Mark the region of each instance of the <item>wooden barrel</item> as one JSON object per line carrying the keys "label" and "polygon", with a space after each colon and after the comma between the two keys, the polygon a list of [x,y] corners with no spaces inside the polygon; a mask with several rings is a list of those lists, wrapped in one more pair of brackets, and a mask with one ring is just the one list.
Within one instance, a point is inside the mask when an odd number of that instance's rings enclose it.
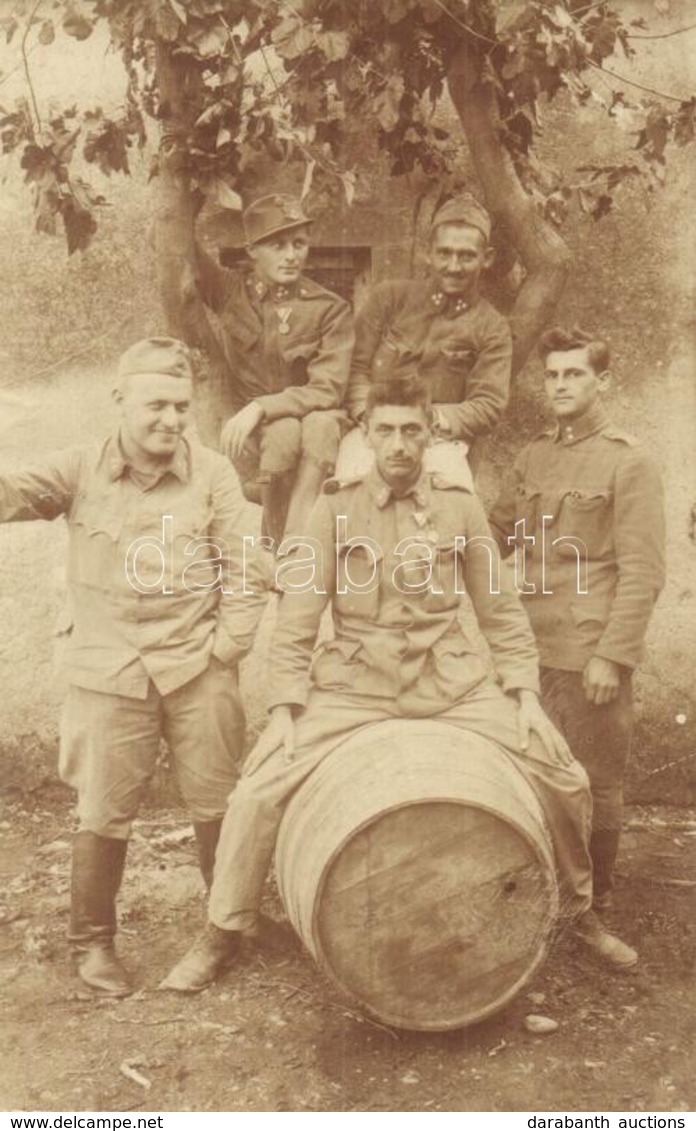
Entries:
{"label": "wooden barrel", "polygon": [[462,1028],[491,1014],[507,1003],[525,984],[544,957],[558,906],[552,847],[537,797],[509,756],[487,740],[436,719],[391,721],[360,728],[330,754],[290,800],[277,841],[276,868],[279,887],[290,920],[324,971],[368,1012],[392,1026],[422,1030]]}

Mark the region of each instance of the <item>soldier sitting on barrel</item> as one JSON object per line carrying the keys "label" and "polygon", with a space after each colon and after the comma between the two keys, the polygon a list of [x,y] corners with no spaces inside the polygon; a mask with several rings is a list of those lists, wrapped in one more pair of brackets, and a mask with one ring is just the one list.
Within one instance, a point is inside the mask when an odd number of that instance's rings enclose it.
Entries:
{"label": "soldier sitting on barrel", "polygon": [[220,266],[199,248],[197,253],[198,283],[204,302],[217,314],[221,345],[227,360],[235,412],[222,429],[221,448],[234,462],[247,497],[263,505],[265,532],[277,545],[285,534],[300,533],[323,480],[334,468],[345,415],[339,411],[347,385],[353,341],[352,318],[348,302],[302,274],[308,256],[311,219],[305,215],[300,202],[290,195],[277,193],[258,198],[242,213],[247,253],[253,264],[250,271],[233,271]]}
{"label": "soldier sitting on barrel", "polygon": [[[330,480],[313,509],[305,538],[321,568],[318,581],[283,593],[272,643],[273,677],[270,723],[247,759],[239,784],[231,795],[217,852],[207,928],[162,985],[188,993],[209,984],[233,956],[244,932],[253,932],[281,818],[290,796],[318,765],[355,728],[386,719],[434,717],[489,739],[518,765],[542,803],[552,838],[565,913],[582,929],[582,937],[600,956],[619,966],[635,963],[635,952],[606,931],[591,908],[592,886],[588,842],[591,806],[586,774],[539,705],[537,653],[530,627],[516,592],[497,583],[495,565],[499,557],[480,503],[468,487],[423,470],[423,457],[431,435],[431,408],[426,384],[416,380],[372,385],[367,402],[364,427],[376,464],[364,479],[342,485]],[[465,591],[492,652],[496,680],[461,626],[459,613]],[[335,635],[312,657],[322,613],[330,601]]]}

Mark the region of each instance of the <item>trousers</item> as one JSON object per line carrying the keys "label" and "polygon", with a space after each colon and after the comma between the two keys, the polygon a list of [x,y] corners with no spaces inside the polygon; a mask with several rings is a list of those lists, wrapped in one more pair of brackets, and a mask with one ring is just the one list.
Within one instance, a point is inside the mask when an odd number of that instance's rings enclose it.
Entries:
{"label": "trousers", "polygon": [[162,738],[166,741],[183,798],[195,822],[219,819],[225,812],[227,797],[236,780],[243,747],[245,720],[237,685],[236,669],[212,659],[208,668],[196,678],[163,697],[150,682],[147,699],[141,700],[70,686],[62,715],[59,763],[60,778],[78,792],[77,810],[80,830],[115,839],[128,839],[133,821],[156,766]]}
{"label": "trousers", "polygon": [[587,700],[584,690],[582,672],[543,668],[540,672],[542,703],[548,715],[567,740],[575,756],[587,770],[593,802],[593,830],[598,831],[616,831],[621,829],[623,813],[623,784],[625,769],[630,750],[633,727],[631,673],[626,667],[621,672],[618,697],[610,703],[598,707]]}
{"label": "trousers", "polygon": [[[242,776],[229,800],[217,849],[214,878],[209,903],[209,917],[216,926],[228,930],[244,930],[254,927],[281,820],[288,800],[317,765],[349,734],[361,726],[402,716],[391,699],[312,688],[305,711],[295,721],[295,753],[289,762],[279,749],[252,773]],[[591,805],[587,776],[578,762],[565,765],[550,756],[534,734],[526,751],[520,751],[516,705],[492,680],[485,680],[457,703],[435,716],[490,739],[515,761],[535,791],[544,810],[553,844],[563,910],[570,917],[580,914],[591,906],[592,886],[588,841],[590,833]]]}

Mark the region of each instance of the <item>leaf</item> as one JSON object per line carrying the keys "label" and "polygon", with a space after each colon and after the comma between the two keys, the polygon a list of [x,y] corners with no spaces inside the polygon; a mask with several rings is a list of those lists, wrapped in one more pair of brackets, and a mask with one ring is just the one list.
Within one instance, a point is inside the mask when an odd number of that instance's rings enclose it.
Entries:
{"label": "leaf", "polygon": [[241,197],[226,181],[219,177],[215,177],[210,183],[209,194],[218,205],[223,208],[235,211],[242,211],[243,207],[243,203]]}
{"label": "leaf", "polygon": [[79,41],[83,41],[91,35],[93,28],[93,22],[83,13],[79,12],[75,6],[69,4],[63,22],[63,30],[69,35]]}
{"label": "leaf", "polygon": [[38,39],[42,45],[50,45],[55,40],[55,30],[52,20],[48,19],[43,22],[39,32]]}
{"label": "leaf", "polygon": [[188,42],[192,44],[201,58],[208,58],[212,56],[224,54],[228,44],[228,31],[221,25],[216,25],[212,27],[205,27],[187,35]]}
{"label": "leaf", "polygon": [[179,36],[181,28],[181,22],[179,18],[168,0],[160,0],[156,9],[155,24],[155,28],[157,37],[168,42],[173,42],[177,40]]}
{"label": "leaf", "polygon": [[393,75],[382,90],[373,100],[372,109],[382,129],[388,133],[395,129],[400,119],[400,107],[405,88],[404,79],[398,75]]}
{"label": "leaf", "polygon": [[319,33],[315,36],[315,42],[328,61],[332,62],[344,59],[348,55],[350,48],[350,40],[347,31],[330,31]]}
{"label": "leaf", "polygon": [[397,23],[404,19],[414,6],[415,0],[381,0],[380,7],[382,13],[387,21],[392,24]]}
{"label": "leaf", "polygon": [[316,161],[311,158],[307,160],[305,174],[300,194],[300,202],[304,201],[308,195],[311,189],[314,172],[316,165]]}
{"label": "leaf", "polygon": [[294,59],[308,51],[313,47],[315,40],[314,32],[310,26],[302,20],[300,16],[295,13],[287,16],[273,29],[271,38],[276,50],[281,57],[288,59]]}
{"label": "leaf", "polygon": [[169,0],[170,5],[183,25],[187,23],[187,13],[184,4],[179,1],[181,0]]}
{"label": "leaf", "polygon": [[10,43],[19,25],[17,21],[14,17],[5,17],[0,20],[0,27],[5,32],[6,40],[6,44]]}

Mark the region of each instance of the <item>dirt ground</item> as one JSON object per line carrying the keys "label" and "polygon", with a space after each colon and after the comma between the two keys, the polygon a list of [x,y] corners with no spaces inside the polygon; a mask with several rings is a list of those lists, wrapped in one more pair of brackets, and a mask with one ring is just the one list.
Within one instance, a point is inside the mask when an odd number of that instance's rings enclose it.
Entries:
{"label": "dirt ground", "polygon": [[[608,922],[641,950],[638,972],[617,975],[601,967],[567,934],[560,933],[542,970],[503,1013],[466,1031],[426,1034],[391,1030],[364,1016],[323,977],[286,925],[247,953],[219,984],[192,998],[157,991],[157,984],[190,941],[205,913],[191,830],[177,807],[147,810],[135,828],[121,900],[120,949],[140,988],[134,996],[117,1002],[93,1000],[72,975],[64,939],[68,912],[70,837],[73,825],[69,793],[46,783],[31,790],[13,789],[0,818],[0,885],[6,896],[0,910],[0,997],[3,1057],[0,1105],[4,1110],[103,1111],[643,1111],[684,1112],[696,1107],[693,1053],[696,1024],[694,864],[696,860],[696,813],[681,809],[633,809],[627,818],[616,907]],[[523,1018],[533,1012],[558,1022],[556,1031],[540,1037],[526,1031]],[[270,883],[266,911],[281,924],[284,914]]]}

